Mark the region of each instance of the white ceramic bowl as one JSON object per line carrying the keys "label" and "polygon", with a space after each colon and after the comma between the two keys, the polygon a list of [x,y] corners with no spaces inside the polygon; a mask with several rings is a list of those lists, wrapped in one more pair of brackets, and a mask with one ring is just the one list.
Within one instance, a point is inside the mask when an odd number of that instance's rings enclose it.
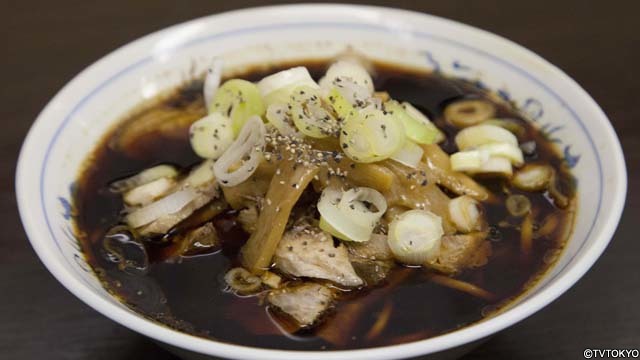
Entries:
{"label": "white ceramic bowl", "polygon": [[[21,217],[33,247],[47,267],[65,287],[96,310],[125,326],[175,348],[221,357],[244,359],[391,359],[433,354],[476,342],[529,316],[561,295],[585,273],[606,247],[619,221],[626,194],[626,172],[622,151],[611,124],[590,96],[563,72],[531,52],[509,41],[481,30],[447,20],[423,14],[386,8],[342,5],[296,5],[250,9],[206,17],[168,28],[133,42],[104,57],[74,78],[53,98],[36,120],[23,145],[17,172],[17,193]],[[512,101],[556,142],[579,182],[579,208],[574,232],[562,256],[542,280],[513,306],[499,315],[451,333],[402,345],[351,351],[321,352],[297,352],[259,349],[217,342],[181,333],[147,320],[119,303],[103,289],[85,262],[70,225],[74,212],[68,201],[81,163],[107,129],[132,107],[205,68],[213,56],[222,56],[229,71],[253,64],[286,60],[330,57],[347,47],[352,46],[373,58],[442,72],[451,75],[478,81]]]}

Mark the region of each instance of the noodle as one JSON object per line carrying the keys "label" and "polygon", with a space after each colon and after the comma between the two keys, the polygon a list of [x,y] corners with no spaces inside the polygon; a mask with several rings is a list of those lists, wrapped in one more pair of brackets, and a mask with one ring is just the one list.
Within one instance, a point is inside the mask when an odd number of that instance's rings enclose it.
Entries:
{"label": "noodle", "polygon": [[531,253],[532,248],[533,232],[533,214],[528,214],[524,219],[521,226],[521,249],[523,256],[528,258]]}
{"label": "noodle", "polygon": [[368,340],[372,340],[379,336],[382,332],[386,326],[390,318],[391,313],[393,308],[392,302],[386,302],[375,323],[367,333],[364,337]]}
{"label": "noodle", "polygon": [[490,292],[470,283],[452,278],[447,276],[436,274],[431,274],[427,277],[435,283],[453,289],[464,292],[477,297],[481,298],[485,300],[490,301],[495,299],[495,295]]}

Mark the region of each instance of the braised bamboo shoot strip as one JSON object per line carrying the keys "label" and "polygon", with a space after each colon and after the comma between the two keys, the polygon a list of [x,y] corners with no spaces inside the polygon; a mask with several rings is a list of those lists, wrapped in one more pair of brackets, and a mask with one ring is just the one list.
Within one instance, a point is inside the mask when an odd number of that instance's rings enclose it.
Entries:
{"label": "braised bamboo shoot strip", "polygon": [[[391,189],[395,176],[391,170],[379,164],[372,164],[356,163],[347,158],[343,158],[338,162],[334,159],[329,159],[327,167],[320,168],[317,181],[320,183],[319,191],[330,185],[330,179],[338,177],[335,175],[344,175],[344,178],[349,185],[369,187],[383,193]],[[333,172],[329,170],[333,168]]]}
{"label": "braised bamboo shoot strip", "polygon": [[451,168],[449,157],[437,144],[423,145],[424,153],[424,161],[426,165],[427,175],[430,181],[434,181],[450,190],[458,195],[468,195],[480,201],[487,200],[491,194],[485,188],[463,173],[454,171]]}
{"label": "braised bamboo shoot strip", "polygon": [[428,210],[442,218],[442,224],[446,234],[454,233],[456,229],[450,218],[448,210],[450,199],[437,185],[435,182],[428,181],[429,174],[425,171],[418,171],[394,162],[387,161],[383,163],[385,167],[391,171],[393,175],[393,181],[391,189],[384,194],[388,202],[388,206],[400,206],[412,209]]}
{"label": "braised bamboo shoot strip", "polygon": [[281,162],[271,182],[265,198],[265,202],[258,218],[256,229],[242,249],[241,253],[243,266],[254,273],[261,273],[271,265],[271,261],[279,242],[283,235],[290,214],[293,207],[318,171],[317,166],[300,164],[295,165],[295,159],[287,160]]}

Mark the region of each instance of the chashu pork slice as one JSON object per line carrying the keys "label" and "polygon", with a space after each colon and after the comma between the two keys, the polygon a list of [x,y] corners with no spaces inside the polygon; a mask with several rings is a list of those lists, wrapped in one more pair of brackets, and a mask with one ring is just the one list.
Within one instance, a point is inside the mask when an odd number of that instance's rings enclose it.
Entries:
{"label": "chashu pork slice", "polygon": [[275,266],[284,273],[298,277],[305,277],[329,280],[337,284],[352,287],[363,285],[363,281],[356,273],[349,259],[348,251],[344,245],[340,244],[336,247],[332,236],[316,227],[305,224],[295,226],[285,233],[279,244],[274,257]]}
{"label": "chashu pork slice", "polygon": [[307,327],[317,322],[321,315],[325,313],[333,303],[333,291],[328,287],[315,283],[310,282],[270,291],[267,297],[268,303],[291,317],[302,327]]}

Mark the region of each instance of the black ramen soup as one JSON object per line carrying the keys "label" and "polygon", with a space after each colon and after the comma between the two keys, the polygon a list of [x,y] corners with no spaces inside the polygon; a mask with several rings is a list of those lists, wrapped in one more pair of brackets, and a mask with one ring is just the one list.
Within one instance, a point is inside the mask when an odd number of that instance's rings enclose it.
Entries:
{"label": "black ramen soup", "polygon": [[179,331],[224,342],[266,348],[299,350],[352,349],[399,344],[428,338],[468,326],[502,310],[533,285],[556,260],[572,228],[576,193],[566,166],[549,141],[507,102],[471,83],[434,74],[373,63],[351,56],[340,60],[255,69],[221,81],[218,63],[201,79],[190,81],[175,91],[139,108],[107,134],[86,163],[74,201],[78,232],[86,257],[107,290],[130,308],[152,320]]}

